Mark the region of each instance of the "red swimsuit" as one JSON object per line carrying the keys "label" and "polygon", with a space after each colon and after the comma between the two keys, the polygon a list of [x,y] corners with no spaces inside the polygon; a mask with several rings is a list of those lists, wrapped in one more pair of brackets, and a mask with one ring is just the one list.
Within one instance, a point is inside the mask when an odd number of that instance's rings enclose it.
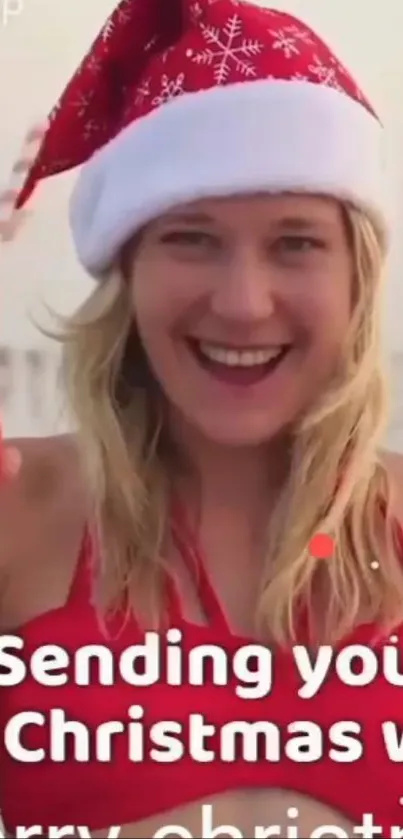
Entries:
{"label": "red swimsuit", "polygon": [[[403,807],[398,803],[403,791],[403,772],[400,764],[389,761],[381,736],[381,723],[389,719],[403,726],[403,703],[398,687],[391,687],[380,674],[371,685],[361,688],[347,687],[334,675],[310,702],[297,696],[299,684],[290,654],[276,656],[276,677],[272,692],[263,699],[245,700],[236,695],[233,686],[168,686],[162,683],[146,688],[133,687],[121,680],[112,687],[100,686],[97,680],[89,688],[70,684],[58,687],[42,686],[29,677],[21,685],[1,688],[0,707],[0,729],[18,712],[35,710],[47,715],[52,707],[63,708],[70,719],[82,721],[92,729],[109,720],[128,720],[128,707],[138,704],[145,708],[145,721],[151,725],[159,720],[170,719],[183,723],[185,732],[189,713],[203,714],[208,722],[219,727],[232,720],[269,720],[284,727],[294,720],[313,720],[326,732],[331,724],[340,720],[356,720],[361,723],[365,736],[365,758],[353,763],[334,762],[326,756],[314,763],[294,763],[286,757],[278,762],[268,762],[264,757],[255,763],[240,759],[233,762],[194,762],[187,754],[180,762],[160,763],[147,759],[140,764],[129,761],[126,738],[117,738],[112,762],[77,762],[70,757],[64,762],[17,763],[0,743],[0,806],[6,826],[12,835],[18,825],[41,825],[44,830],[51,825],[85,825],[91,830],[138,821],[194,801],[207,800],[224,791],[255,787],[280,788],[297,791],[329,805],[355,823],[360,825],[363,813],[372,812],[385,837],[390,836],[390,826],[403,823]],[[27,653],[44,644],[58,644],[72,653],[84,644],[106,644],[91,604],[89,586],[90,546],[86,541],[82,550],[75,578],[67,604],[25,624],[20,631]],[[220,644],[230,652],[252,641],[232,635],[200,561],[198,575],[201,602],[209,619],[209,626],[201,627],[184,620],[176,596],[172,598],[171,625],[182,629],[186,649],[201,644]],[[142,634],[133,619],[108,645],[116,653],[133,644],[142,643]],[[47,727],[27,726],[22,741],[26,748],[48,748]],[[348,643],[370,643],[371,629],[362,627]]]}

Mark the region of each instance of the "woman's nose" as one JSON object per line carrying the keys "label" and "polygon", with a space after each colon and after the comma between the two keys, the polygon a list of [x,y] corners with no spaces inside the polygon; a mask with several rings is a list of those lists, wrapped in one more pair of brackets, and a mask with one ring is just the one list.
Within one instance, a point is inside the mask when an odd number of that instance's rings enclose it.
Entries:
{"label": "woman's nose", "polygon": [[274,308],[272,269],[266,259],[251,249],[236,254],[226,265],[216,282],[211,300],[211,307],[214,314],[224,319],[242,322],[249,322],[265,320],[272,315]]}

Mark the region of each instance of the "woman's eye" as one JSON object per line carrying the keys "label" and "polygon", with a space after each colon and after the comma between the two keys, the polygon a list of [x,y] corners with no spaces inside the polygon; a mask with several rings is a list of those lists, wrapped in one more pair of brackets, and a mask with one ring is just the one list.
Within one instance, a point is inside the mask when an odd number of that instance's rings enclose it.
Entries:
{"label": "woman's eye", "polygon": [[217,247],[217,239],[211,234],[202,231],[192,230],[184,230],[182,231],[173,231],[166,233],[161,236],[161,242],[180,246],[200,248],[212,248]]}
{"label": "woman's eye", "polygon": [[321,240],[313,237],[293,236],[282,236],[274,244],[275,251],[281,254],[287,255],[300,255],[315,250],[323,250],[326,244]]}

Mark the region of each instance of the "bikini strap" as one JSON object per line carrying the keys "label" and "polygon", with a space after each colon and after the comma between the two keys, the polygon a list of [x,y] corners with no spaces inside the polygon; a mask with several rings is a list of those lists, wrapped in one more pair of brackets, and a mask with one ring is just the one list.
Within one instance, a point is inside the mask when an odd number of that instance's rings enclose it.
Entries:
{"label": "bikini strap", "polygon": [[[93,591],[94,567],[97,557],[97,540],[96,533],[87,524],[82,538],[73,579],[71,583],[66,605],[75,608],[83,605],[87,607],[93,605],[94,601]],[[165,593],[167,598],[169,618],[171,625],[179,627],[183,618],[182,617],[180,599],[175,581],[167,575],[165,583]]]}
{"label": "bikini strap", "polygon": [[[187,526],[184,513],[176,507],[172,519],[172,537],[184,563],[189,570],[196,584],[199,598],[208,620],[214,627],[227,634],[231,634],[231,629],[206,571],[204,563],[195,541],[192,537]],[[93,587],[94,565],[97,549],[97,541],[95,535],[87,525],[83,534],[73,579],[71,583],[66,605],[75,608],[79,605],[91,606],[93,602]],[[181,605],[181,600],[177,586],[172,576],[167,574],[165,582],[165,592],[167,599],[170,624],[179,628],[183,620],[183,613]]]}
{"label": "bikini strap", "polygon": [[204,562],[195,538],[189,531],[184,510],[175,502],[172,517],[172,537],[176,547],[182,559],[193,578],[196,584],[199,598],[208,620],[212,626],[229,635],[232,634],[229,623],[207,573]]}
{"label": "bikini strap", "polygon": [[91,605],[93,601],[92,581],[93,577],[94,553],[95,550],[94,539],[88,527],[86,527],[82,536],[80,547],[73,577],[70,587],[66,606]]}
{"label": "bikini strap", "polygon": [[167,573],[164,580],[165,586],[165,592],[168,608],[169,623],[171,627],[180,628],[183,621],[183,616],[179,591],[175,581],[171,575]]}

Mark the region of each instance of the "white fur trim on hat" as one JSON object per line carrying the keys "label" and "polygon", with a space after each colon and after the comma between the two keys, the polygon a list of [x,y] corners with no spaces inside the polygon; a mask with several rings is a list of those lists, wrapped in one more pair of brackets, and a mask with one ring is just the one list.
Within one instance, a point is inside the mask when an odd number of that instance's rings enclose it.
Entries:
{"label": "white fur trim on hat", "polygon": [[362,105],[333,88],[302,81],[261,80],[218,87],[177,97],[126,128],[84,166],[73,194],[71,205],[71,226],[79,259],[88,272],[99,277],[113,264],[122,246],[144,225],[175,206],[206,197],[268,192],[300,191],[334,196],[362,208],[384,231],[388,226],[388,205],[383,148],[383,128],[376,118]]}

